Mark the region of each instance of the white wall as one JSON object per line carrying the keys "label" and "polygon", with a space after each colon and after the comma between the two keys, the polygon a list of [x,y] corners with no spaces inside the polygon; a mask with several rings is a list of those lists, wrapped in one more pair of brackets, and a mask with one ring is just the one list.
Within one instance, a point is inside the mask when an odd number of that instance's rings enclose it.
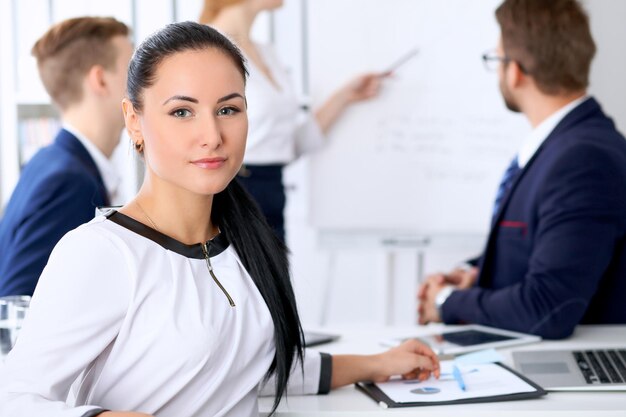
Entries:
{"label": "white wall", "polygon": [[626,49],[625,45],[626,37],[626,1],[620,0],[586,0],[585,5],[590,17],[592,33],[597,46],[597,54],[593,64],[590,83],[590,92],[598,97],[606,113],[613,117],[621,133],[626,133],[626,72]]}

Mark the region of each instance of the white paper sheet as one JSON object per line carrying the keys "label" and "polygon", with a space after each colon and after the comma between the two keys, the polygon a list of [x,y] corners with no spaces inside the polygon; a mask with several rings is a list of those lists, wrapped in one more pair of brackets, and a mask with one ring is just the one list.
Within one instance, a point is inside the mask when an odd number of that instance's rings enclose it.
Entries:
{"label": "white paper sheet", "polygon": [[431,402],[450,401],[462,399],[486,397],[519,393],[532,392],[536,389],[506,369],[496,364],[485,364],[467,365],[457,364],[460,370],[467,389],[462,391],[452,374],[453,361],[441,361],[441,376],[439,380],[432,377],[426,381],[394,379],[377,385],[389,398],[398,403],[417,402]]}

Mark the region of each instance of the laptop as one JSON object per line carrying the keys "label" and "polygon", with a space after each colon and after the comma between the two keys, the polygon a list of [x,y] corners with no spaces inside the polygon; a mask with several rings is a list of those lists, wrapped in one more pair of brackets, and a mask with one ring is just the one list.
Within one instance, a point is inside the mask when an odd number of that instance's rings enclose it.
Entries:
{"label": "laptop", "polygon": [[514,367],[523,374],[537,383],[547,390],[552,391],[626,391],[626,347],[621,348],[564,350],[518,351],[513,352]]}

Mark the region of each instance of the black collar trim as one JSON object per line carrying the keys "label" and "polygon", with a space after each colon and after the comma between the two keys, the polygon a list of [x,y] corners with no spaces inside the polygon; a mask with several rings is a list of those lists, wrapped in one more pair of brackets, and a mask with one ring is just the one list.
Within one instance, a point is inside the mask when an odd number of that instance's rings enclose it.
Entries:
{"label": "black collar trim", "polygon": [[[126,215],[115,210],[111,210],[104,216],[109,220],[148,239],[153,241],[166,249],[179,254],[188,258],[201,259],[205,259],[201,243],[191,245],[187,245],[156,230]],[[210,257],[217,256],[229,247],[229,243],[224,233],[220,233],[212,239],[206,242]]]}

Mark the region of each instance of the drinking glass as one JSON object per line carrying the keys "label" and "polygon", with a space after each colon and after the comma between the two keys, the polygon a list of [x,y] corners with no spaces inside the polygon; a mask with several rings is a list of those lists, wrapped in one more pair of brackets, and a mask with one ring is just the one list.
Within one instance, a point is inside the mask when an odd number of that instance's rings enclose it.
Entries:
{"label": "drinking glass", "polygon": [[5,356],[13,347],[18,336],[23,321],[28,309],[31,297],[29,296],[6,296],[0,298],[0,357]]}

